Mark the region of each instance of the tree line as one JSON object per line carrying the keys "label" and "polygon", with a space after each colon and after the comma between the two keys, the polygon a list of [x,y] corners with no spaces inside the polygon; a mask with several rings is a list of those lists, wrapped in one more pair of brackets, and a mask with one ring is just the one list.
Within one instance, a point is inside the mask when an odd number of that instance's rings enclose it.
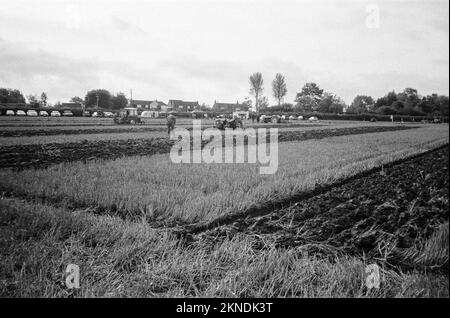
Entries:
{"label": "tree line", "polygon": [[[309,113],[321,113],[340,114],[345,112],[351,114],[363,114],[370,113],[384,115],[399,115],[422,116],[430,115],[439,116],[449,116],[449,96],[435,94],[420,96],[416,88],[406,88],[400,93],[392,91],[377,99],[367,95],[356,95],[351,105],[347,105],[340,97],[319,87],[319,85],[312,82],[306,83],[296,95],[294,103],[285,103],[284,99],[288,91],[285,76],[280,73],[276,74],[271,84],[272,95],[278,104],[271,106],[267,97],[263,95],[264,87],[264,81],[261,73],[255,72],[249,78],[250,89],[249,93],[254,96],[254,100],[256,111],[261,112],[267,111]],[[76,96],[71,98],[71,102],[83,104],[87,108],[120,109],[126,107],[128,103],[126,96],[120,92],[114,95],[105,89],[95,89],[87,92],[84,98]],[[10,103],[23,104],[27,101],[34,107],[41,107],[50,106],[47,102],[47,94],[43,91],[40,96],[27,94],[26,99],[20,91],[15,89],[0,88],[0,103]],[[252,107],[253,101],[248,97],[243,101],[247,106]],[[59,106],[59,101],[53,106]],[[202,107],[206,110],[206,106]]]}
{"label": "tree line", "polygon": [[375,101],[371,96],[361,95],[356,96],[353,102],[347,111],[347,112],[356,114],[367,113],[375,113],[383,115],[401,115],[422,116],[426,115],[449,116],[449,96],[434,94],[423,96],[419,95],[417,90],[412,88],[405,88],[402,92],[398,93],[392,91]]}
{"label": "tree line", "polygon": [[[114,95],[105,89],[97,89],[88,91],[84,99],[80,97],[75,96],[70,99],[70,102],[82,104],[86,107],[97,107],[108,109],[120,109],[126,107],[128,101],[125,95],[120,92]],[[5,104],[25,104],[28,100],[28,104],[36,108],[40,107],[53,106],[57,107],[61,105],[59,101],[52,105],[47,102],[48,98],[46,93],[44,91],[39,95],[34,95],[32,94],[25,96],[17,89],[0,88],[0,103]]]}
{"label": "tree line", "polygon": [[[357,95],[349,106],[339,97],[330,92],[327,92],[320,88],[318,84],[311,82],[305,84],[297,94],[293,104],[289,103],[282,103],[287,93],[287,87],[284,75],[277,73],[272,83],[272,94],[278,104],[270,107],[267,97],[263,96],[264,85],[264,81],[261,73],[257,72],[252,74],[249,78],[250,90],[250,94],[254,96],[255,100],[255,107],[257,111],[262,112],[270,108],[271,111],[288,112],[295,111],[301,113],[324,113],[339,114],[345,112],[351,114],[357,114],[374,113],[384,115],[399,115],[422,116],[430,115],[441,116],[449,116],[449,96],[434,94],[423,96],[419,95],[417,89],[411,88],[405,88],[400,94],[393,91],[380,98],[375,101],[371,96],[365,95]],[[244,102],[250,106],[254,103],[248,99]]]}
{"label": "tree line", "polygon": [[84,104],[86,108],[93,108],[97,107],[107,109],[120,109],[126,107],[128,103],[128,100],[124,93],[120,92],[114,95],[109,92],[108,90],[104,89],[97,89],[88,91],[83,101],[80,97],[75,97],[71,98],[71,102],[79,102]]}

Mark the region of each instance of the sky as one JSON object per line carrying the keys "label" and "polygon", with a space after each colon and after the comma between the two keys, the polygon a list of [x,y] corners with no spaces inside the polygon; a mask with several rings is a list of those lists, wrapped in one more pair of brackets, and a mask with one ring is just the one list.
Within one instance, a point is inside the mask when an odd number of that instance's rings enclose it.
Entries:
{"label": "sky", "polygon": [[211,105],[215,102],[242,102],[246,96],[250,97],[248,78],[253,72],[261,72],[264,80],[264,93],[274,105],[271,83],[276,73],[282,73],[286,78],[288,92],[285,101],[292,103],[305,82],[315,82],[326,91],[333,93],[350,103],[356,95],[363,94],[378,98],[393,90],[400,91],[407,87],[414,87],[423,95],[434,93],[449,95],[449,0],[390,0],[380,1],[342,0],[164,0],[87,0],[58,1],[54,0],[0,0],[0,87],[17,88],[25,95],[46,92],[50,102],[67,101],[74,96],[84,97],[89,89],[104,88],[113,93],[123,92],[129,97],[132,88],[134,99],[157,100],[182,99]]}

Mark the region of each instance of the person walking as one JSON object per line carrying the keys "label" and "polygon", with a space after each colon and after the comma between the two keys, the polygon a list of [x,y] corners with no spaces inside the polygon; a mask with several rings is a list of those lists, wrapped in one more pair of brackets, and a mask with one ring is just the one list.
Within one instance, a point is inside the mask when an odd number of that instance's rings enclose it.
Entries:
{"label": "person walking", "polygon": [[172,113],[167,116],[167,121],[168,135],[170,136],[171,131],[175,128],[176,120],[176,118],[173,113]]}

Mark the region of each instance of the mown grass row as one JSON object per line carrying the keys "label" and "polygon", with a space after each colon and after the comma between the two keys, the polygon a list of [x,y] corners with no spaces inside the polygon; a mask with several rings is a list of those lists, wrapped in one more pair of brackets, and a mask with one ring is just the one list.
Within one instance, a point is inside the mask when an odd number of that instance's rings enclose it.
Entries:
{"label": "mown grass row", "polygon": [[[220,241],[213,245],[200,241],[193,245],[185,246],[167,231],[151,229],[145,222],[138,223],[107,216],[97,216],[79,211],[69,211],[38,204],[32,205],[16,200],[1,199],[0,207],[0,297],[249,297],[448,297],[448,277],[437,274],[414,271],[408,273],[385,267],[382,263],[377,263],[381,268],[381,288],[368,290],[365,284],[365,267],[374,261],[336,254],[325,258],[309,255],[302,247],[291,249],[276,249],[273,245],[260,249],[254,248],[254,238],[242,235]],[[448,250],[448,223],[445,223],[423,247],[416,256],[417,260],[441,261],[439,252]],[[67,264],[77,264],[80,268],[80,290],[75,291],[66,289],[64,275]]]}
{"label": "mown grass row", "polygon": [[78,162],[54,166],[44,170],[26,170],[18,172],[7,169],[0,170],[0,190],[10,194],[38,198],[46,202],[57,202],[82,207],[94,207],[103,212],[133,219],[143,219],[150,221],[190,223],[211,221],[224,215],[242,213],[251,208],[262,206],[275,200],[280,200],[314,188],[319,185],[328,184],[374,167],[437,147],[448,142],[448,126],[434,126],[420,129],[338,137],[307,141],[299,143],[294,142],[280,143],[278,170],[274,175],[260,175],[258,164],[176,164],[171,162],[168,155],[158,155],[151,157],[132,157],[108,161],[100,161],[84,164]]}

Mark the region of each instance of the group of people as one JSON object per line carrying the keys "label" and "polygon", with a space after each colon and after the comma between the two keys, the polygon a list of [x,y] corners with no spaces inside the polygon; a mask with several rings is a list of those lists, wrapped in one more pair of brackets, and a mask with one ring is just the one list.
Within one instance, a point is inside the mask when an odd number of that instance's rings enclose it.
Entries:
{"label": "group of people", "polygon": [[250,115],[249,116],[252,121],[253,124],[255,121],[256,120],[259,124],[260,120],[260,116],[258,114],[254,113],[250,113]]}

